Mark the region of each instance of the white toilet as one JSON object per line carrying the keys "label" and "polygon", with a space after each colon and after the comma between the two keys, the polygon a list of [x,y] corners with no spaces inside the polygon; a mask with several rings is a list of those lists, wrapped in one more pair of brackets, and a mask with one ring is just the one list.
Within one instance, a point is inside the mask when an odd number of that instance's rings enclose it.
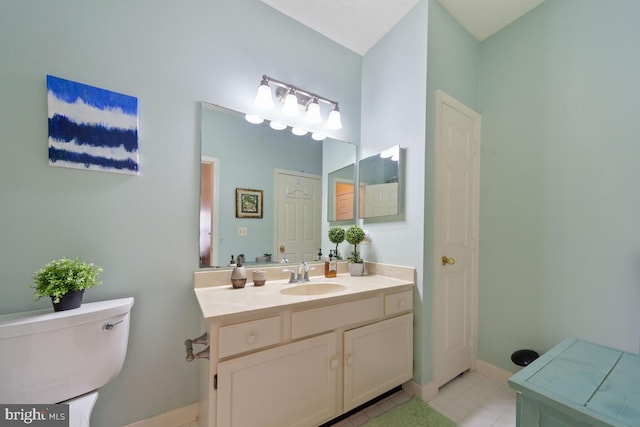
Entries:
{"label": "white toilet", "polygon": [[70,427],[89,427],[90,416],[98,395],[97,390],[115,377],[121,370],[126,354],[129,331],[130,311],[134,303],[133,297],[84,304],[79,308],[55,313],[50,309],[0,315],[0,376],[2,383],[0,390],[0,402],[4,404],[42,404],[69,403]]}

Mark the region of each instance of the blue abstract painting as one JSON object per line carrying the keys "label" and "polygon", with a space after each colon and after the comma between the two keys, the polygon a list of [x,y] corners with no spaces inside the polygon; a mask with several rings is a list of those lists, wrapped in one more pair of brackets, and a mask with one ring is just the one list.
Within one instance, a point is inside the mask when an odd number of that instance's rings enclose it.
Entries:
{"label": "blue abstract painting", "polygon": [[49,145],[49,164],[55,166],[138,175],[138,98],[48,75],[47,82]]}

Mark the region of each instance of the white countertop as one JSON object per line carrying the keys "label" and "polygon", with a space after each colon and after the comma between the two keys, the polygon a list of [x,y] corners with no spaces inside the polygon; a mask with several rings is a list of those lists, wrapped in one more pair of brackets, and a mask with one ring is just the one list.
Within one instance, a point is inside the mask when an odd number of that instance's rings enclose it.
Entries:
{"label": "white countertop", "polygon": [[[352,277],[348,274],[340,274],[335,278],[326,278],[322,276],[313,276],[309,282],[289,284],[287,280],[280,280],[268,281],[264,286],[256,287],[249,280],[244,288],[235,289],[230,285],[203,287],[195,287],[195,292],[204,318],[211,320],[233,315],[268,309],[304,305],[314,302],[335,300],[336,303],[345,300],[351,299],[358,294],[371,293],[387,290],[409,288],[414,285],[413,281],[406,278],[402,279],[376,274]],[[281,290],[296,286],[302,286],[319,283],[329,283],[340,284],[347,287],[343,290],[327,294],[313,295],[290,295],[282,294]]]}

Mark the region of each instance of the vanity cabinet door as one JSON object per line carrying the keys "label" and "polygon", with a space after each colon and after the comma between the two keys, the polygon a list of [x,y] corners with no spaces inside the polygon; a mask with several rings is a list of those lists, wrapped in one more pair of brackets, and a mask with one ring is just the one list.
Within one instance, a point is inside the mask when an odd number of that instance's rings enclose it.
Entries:
{"label": "vanity cabinet door", "polygon": [[323,335],[225,361],[218,364],[218,402],[217,425],[228,427],[251,427],[314,426],[337,416],[337,370],[339,363],[337,359],[337,334],[333,332]]}
{"label": "vanity cabinet door", "polygon": [[344,412],[348,411],[411,379],[413,375],[413,315],[410,313],[405,315],[348,331],[344,335]]}

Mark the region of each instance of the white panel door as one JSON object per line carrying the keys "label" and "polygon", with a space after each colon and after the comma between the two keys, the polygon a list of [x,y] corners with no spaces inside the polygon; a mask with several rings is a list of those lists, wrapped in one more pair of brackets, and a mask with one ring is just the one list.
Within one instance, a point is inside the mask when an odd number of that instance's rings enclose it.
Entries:
{"label": "white panel door", "polygon": [[434,297],[435,381],[438,388],[475,364],[476,315],[478,203],[480,115],[442,92],[437,92],[435,192],[434,263],[435,275]]}
{"label": "white panel door", "polygon": [[291,171],[277,170],[275,175],[277,194],[276,205],[275,226],[277,262],[286,257],[291,263],[316,260],[318,250],[321,246],[321,215],[322,193],[321,177],[319,176]]}
{"label": "white panel door", "polygon": [[218,218],[219,202],[218,198],[219,188],[219,159],[202,155],[201,164],[201,183],[200,206],[200,267],[219,266],[218,255]]}

